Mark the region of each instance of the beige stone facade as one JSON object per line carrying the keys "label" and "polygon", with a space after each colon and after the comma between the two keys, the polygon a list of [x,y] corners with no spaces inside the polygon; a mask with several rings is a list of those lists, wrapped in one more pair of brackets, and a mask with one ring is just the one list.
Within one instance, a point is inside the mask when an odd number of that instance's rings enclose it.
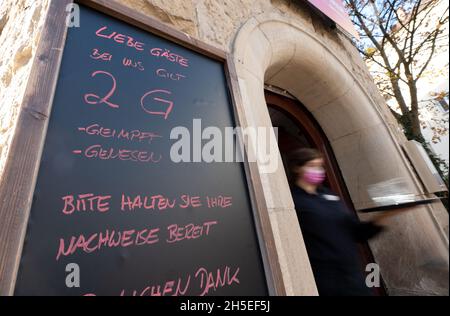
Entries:
{"label": "beige stone facade", "polygon": [[[264,97],[264,85],[269,84],[282,88],[300,100],[317,119],[329,139],[356,209],[359,210],[373,206],[367,190],[370,186],[392,179],[402,179],[407,191],[418,196],[426,193],[401,148],[405,139],[385,104],[357,51],[346,37],[338,31],[327,27],[302,1],[280,0],[175,0],[171,1],[151,0],[119,0],[124,4],[192,36],[231,53],[237,68],[240,92],[248,126],[272,126]],[[371,243],[371,249],[378,264],[390,295],[448,295],[448,214],[439,202],[430,206],[419,207],[414,211],[392,220],[389,231]],[[50,0],[1,0],[0,15],[0,180],[8,152],[25,87],[43,23]],[[316,290],[284,170],[280,169],[277,173],[267,174],[260,172],[287,295],[316,295]]]}

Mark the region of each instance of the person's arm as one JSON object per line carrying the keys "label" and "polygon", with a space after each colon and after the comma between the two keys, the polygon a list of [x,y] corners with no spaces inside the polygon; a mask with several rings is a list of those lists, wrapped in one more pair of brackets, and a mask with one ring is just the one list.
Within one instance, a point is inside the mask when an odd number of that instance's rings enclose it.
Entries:
{"label": "person's arm", "polygon": [[352,219],[351,226],[352,232],[354,237],[357,242],[363,242],[368,240],[374,237],[379,234],[384,230],[384,226],[380,225],[379,223],[375,221],[365,222],[360,222],[360,221],[356,219]]}
{"label": "person's arm", "polygon": [[369,222],[361,222],[356,219],[352,222],[352,229],[354,233],[355,239],[360,242],[366,241],[374,237],[385,230],[389,220],[390,219],[397,216],[402,213],[404,213],[404,210],[399,210],[397,211],[389,211],[383,212],[376,216]]}

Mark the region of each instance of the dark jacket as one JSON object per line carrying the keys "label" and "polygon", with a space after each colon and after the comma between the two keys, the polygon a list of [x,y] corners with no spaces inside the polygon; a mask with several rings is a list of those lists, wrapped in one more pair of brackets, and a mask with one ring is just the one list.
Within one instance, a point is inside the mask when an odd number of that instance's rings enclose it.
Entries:
{"label": "dark jacket", "polygon": [[325,296],[370,296],[372,292],[365,284],[365,279],[362,269],[362,264],[357,243],[366,241],[379,233],[383,229],[372,223],[362,223],[346,209],[340,198],[328,190],[323,188],[319,190],[317,195],[308,193],[295,185],[292,192],[302,232],[320,295]]}

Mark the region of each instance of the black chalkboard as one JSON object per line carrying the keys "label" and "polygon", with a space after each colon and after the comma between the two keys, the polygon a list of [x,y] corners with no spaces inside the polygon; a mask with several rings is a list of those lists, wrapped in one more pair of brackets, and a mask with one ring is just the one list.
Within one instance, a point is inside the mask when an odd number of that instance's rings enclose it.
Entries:
{"label": "black chalkboard", "polygon": [[[193,119],[201,120],[202,127],[216,126],[222,130],[235,125],[231,100],[223,63],[210,58],[88,7],[81,6],[81,27],[69,29],[36,187],[15,291],[15,295],[192,295],[268,295],[268,290],[255,227],[243,163],[175,163],[170,158],[170,151],[176,141],[169,136],[175,127],[184,127],[194,134]],[[73,262],[80,268],[80,287],[68,287],[66,267]]]}

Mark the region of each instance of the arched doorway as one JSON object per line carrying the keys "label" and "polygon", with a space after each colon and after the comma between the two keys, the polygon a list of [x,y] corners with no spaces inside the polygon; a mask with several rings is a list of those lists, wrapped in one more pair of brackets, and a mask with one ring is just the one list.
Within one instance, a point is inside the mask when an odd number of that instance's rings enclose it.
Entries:
{"label": "arched doorway", "polygon": [[[329,140],[353,204],[361,219],[371,219],[363,212],[378,205],[370,193],[370,188],[392,180],[401,180],[403,193],[423,197],[424,191],[418,178],[402,150],[402,144],[405,140],[356,49],[349,40],[334,32],[318,29],[307,19],[301,19],[278,12],[268,12],[251,18],[240,27],[234,41],[232,55],[236,69],[235,77],[241,101],[236,105],[243,117],[242,126],[270,128],[272,125],[264,93],[265,84],[282,88],[304,104],[320,125]],[[389,294],[422,293],[449,293],[439,271],[433,267],[433,262],[438,262],[448,268],[448,240],[429,206],[419,206],[412,212],[395,218],[388,232],[370,242],[371,249],[383,276]],[[314,295],[315,289],[308,257],[302,239],[284,168],[271,172],[266,172],[260,163],[256,167],[263,191],[264,214],[269,218],[287,295]]]}
{"label": "arched doorway", "polygon": [[[303,104],[293,97],[265,89],[265,96],[268,108],[273,127],[278,128],[278,144],[283,163],[288,155],[294,150],[302,148],[314,148],[320,150],[324,156],[325,165],[327,172],[327,179],[325,185],[340,196],[353,216],[357,214],[348,191],[332,149],[326,135],[321,128],[319,124]],[[374,262],[373,255],[367,243],[360,245],[361,265],[361,271],[364,272],[364,268],[369,264]],[[374,295],[386,295],[384,288],[374,288]]]}

